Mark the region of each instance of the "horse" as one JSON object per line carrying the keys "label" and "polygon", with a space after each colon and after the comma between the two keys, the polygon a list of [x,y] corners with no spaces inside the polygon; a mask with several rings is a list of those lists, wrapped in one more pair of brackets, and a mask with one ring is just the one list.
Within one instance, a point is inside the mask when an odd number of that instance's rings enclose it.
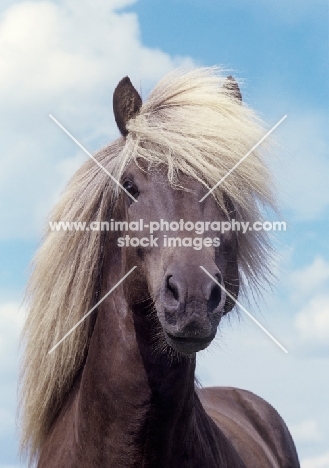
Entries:
{"label": "horse", "polygon": [[[266,231],[249,231],[244,235],[238,231],[207,230],[191,231],[190,225],[248,219],[252,221],[262,219],[262,206],[275,206],[275,198],[264,149],[250,155],[207,197],[208,192],[264,134],[263,126],[255,112],[242,102],[241,92],[235,78],[225,76],[218,67],[206,67],[192,70],[175,70],[161,80],[144,103],[128,77],[121,80],[113,94],[114,116],[121,134],[119,138],[102,149],[82,166],[72,178],[50,216],[52,222],[81,221],[91,228],[69,231],[48,229],[34,260],[33,269],[27,291],[28,313],[23,333],[24,353],[21,375],[21,407],[22,449],[30,465],[42,468],[138,468],[225,468],[296,468],[300,466],[293,440],[282,418],[270,404],[247,390],[225,387],[201,388],[195,377],[196,355],[213,341],[220,323],[234,308],[238,295],[259,289],[265,280],[271,282],[271,248]],[[119,223],[116,229],[91,229],[102,222]],[[152,237],[135,228],[141,221],[153,229]],[[175,229],[175,241],[170,244],[166,222]],[[188,222],[179,230],[181,220]]]}

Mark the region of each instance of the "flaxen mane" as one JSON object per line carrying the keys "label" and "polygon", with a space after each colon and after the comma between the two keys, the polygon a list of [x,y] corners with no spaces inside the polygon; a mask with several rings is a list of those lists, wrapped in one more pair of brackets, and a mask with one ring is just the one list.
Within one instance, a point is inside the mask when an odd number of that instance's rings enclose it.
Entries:
{"label": "flaxen mane", "polygon": [[[206,188],[210,188],[228,172],[255,144],[264,135],[264,131],[253,111],[236,99],[229,87],[225,86],[225,79],[216,68],[201,68],[191,71],[175,71],[160,81],[141,108],[139,114],[127,123],[128,135],[112,143],[96,155],[97,160],[119,180],[130,161],[141,162],[150,170],[159,165],[167,166],[169,184],[180,190],[179,173],[184,173],[201,182]],[[98,231],[48,231],[35,258],[27,295],[29,311],[23,334],[25,350],[22,371],[21,405],[22,449],[29,454],[31,461],[36,457],[53,421],[83,362],[88,344],[89,321],[85,320],[52,354],[47,353],[86,313],[96,303],[100,286],[100,273],[102,261],[102,233]],[[98,221],[107,220],[120,190],[93,161],[88,160],[72,178],[49,218],[53,221]],[[213,195],[223,207],[223,191],[229,196],[237,211],[236,218],[248,221],[261,220],[261,205],[272,204],[270,177],[262,157],[257,151],[251,155],[228,176]],[[268,246],[266,232],[250,232],[249,236],[239,236],[239,266],[241,274],[254,287],[268,277],[269,271],[264,259],[268,258]]]}

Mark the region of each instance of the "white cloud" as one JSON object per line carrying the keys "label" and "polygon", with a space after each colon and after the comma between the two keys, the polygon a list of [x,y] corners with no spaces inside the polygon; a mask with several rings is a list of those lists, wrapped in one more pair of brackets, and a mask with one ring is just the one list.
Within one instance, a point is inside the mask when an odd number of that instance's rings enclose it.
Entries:
{"label": "white cloud", "polygon": [[111,93],[118,82],[124,75],[129,75],[138,90],[142,86],[143,96],[160,77],[179,64],[192,65],[189,58],[172,57],[160,50],[145,47],[141,41],[137,14],[117,10],[133,3],[133,0],[64,0],[60,2],[42,1],[26,1],[7,7],[0,18],[0,86],[2,138],[2,157],[0,165],[0,215],[2,219],[0,237],[26,238],[36,234],[54,200],[68,178],[76,168],[76,162],[87,158],[79,155],[76,147],[48,117],[49,112],[53,114],[90,150],[95,150],[118,135],[112,115]]}
{"label": "white cloud", "polygon": [[298,347],[305,351],[324,351],[329,350],[329,296],[327,292],[329,284],[329,264],[324,258],[317,256],[310,264],[300,269],[293,271],[290,276],[291,293],[290,297],[294,305],[299,308],[298,312],[294,315],[293,323],[297,333]]}
{"label": "white cloud", "polygon": [[295,317],[295,326],[300,334],[300,338],[305,342],[312,342],[318,346],[324,346],[329,348],[329,295],[320,295],[312,298],[302,309]]}
{"label": "white cloud", "polygon": [[322,435],[317,422],[313,419],[303,420],[300,424],[290,426],[290,430],[294,440],[297,442],[302,443],[306,442],[307,443],[312,443],[317,442],[322,440]]}
{"label": "white cloud", "polygon": [[128,68],[135,71],[135,76],[145,75],[150,79],[157,78],[161,72],[166,71],[172,67],[172,59],[165,53],[143,47],[141,43],[137,16],[132,13],[119,13],[114,10],[120,3],[124,5],[131,2],[110,2],[100,1],[96,2],[84,1],[67,1],[60,4],[48,1],[38,2],[29,1],[16,4],[6,11],[1,23],[0,44],[2,63],[2,71],[0,83],[1,94],[6,97],[8,88],[14,92],[13,97],[19,105],[23,102],[48,99],[52,96],[61,96],[63,92],[89,92],[93,90],[97,96],[96,86],[101,86],[115,77],[120,77],[126,73]]}
{"label": "white cloud", "polygon": [[328,468],[329,466],[329,452],[327,452],[322,455],[313,457],[306,458],[301,461],[301,468]]}
{"label": "white cloud", "polygon": [[310,265],[308,265],[298,270],[295,270],[291,275],[291,284],[293,291],[292,299],[295,301],[307,298],[328,288],[329,284],[329,262],[319,256],[317,256]]}

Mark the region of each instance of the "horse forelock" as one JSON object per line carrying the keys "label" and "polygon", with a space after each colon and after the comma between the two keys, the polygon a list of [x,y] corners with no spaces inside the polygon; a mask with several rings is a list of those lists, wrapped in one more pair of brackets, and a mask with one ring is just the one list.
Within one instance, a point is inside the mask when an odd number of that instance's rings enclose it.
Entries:
{"label": "horse forelock", "polygon": [[[173,187],[182,188],[178,174],[182,173],[196,180],[209,189],[229,171],[255,144],[265,133],[255,113],[245,105],[241,105],[223,84],[225,79],[216,68],[205,68],[189,71],[175,71],[160,81],[140,110],[139,114],[127,123],[127,138],[121,138],[97,153],[97,160],[119,180],[131,162],[143,163],[143,169],[150,171],[160,165],[167,167],[168,181]],[[22,415],[22,449],[30,454],[31,461],[37,456],[51,425],[84,359],[88,341],[89,321],[87,320],[65,339],[55,351],[49,355],[48,351],[78,322],[95,303],[99,282],[99,268],[102,256],[102,233],[98,231],[48,231],[36,256],[27,294],[29,312],[23,334],[25,352],[22,367],[21,409]],[[92,161],[87,161],[71,180],[61,199],[50,215],[50,221],[79,221],[88,223],[108,219],[121,189]],[[273,205],[272,189],[268,170],[261,153],[251,155],[230,174],[213,194],[223,209],[223,193],[228,195],[235,207],[238,220],[254,221],[262,219],[260,205]],[[266,233],[253,231],[249,236],[238,235],[239,253],[239,265],[242,277],[255,286],[268,277],[270,269],[266,263],[270,249]]]}

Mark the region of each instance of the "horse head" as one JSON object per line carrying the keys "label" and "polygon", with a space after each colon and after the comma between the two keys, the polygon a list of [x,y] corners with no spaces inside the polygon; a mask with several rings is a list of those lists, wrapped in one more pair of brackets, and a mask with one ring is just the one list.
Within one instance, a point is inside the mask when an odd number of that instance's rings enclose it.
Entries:
{"label": "horse head", "polygon": [[[207,347],[214,338],[221,318],[234,307],[232,296],[237,298],[239,287],[239,279],[237,263],[237,240],[236,233],[229,231],[222,233],[215,229],[209,229],[216,221],[216,226],[234,216],[234,208],[229,198],[224,195],[224,206],[221,208],[213,196],[209,196],[200,204],[200,200],[206,193],[205,187],[198,181],[183,174],[177,174],[178,187],[173,187],[168,180],[168,168],[164,166],[157,166],[153,169],[142,162],[131,162],[122,174],[121,183],[128,193],[121,196],[121,216],[134,230],[128,229],[121,241],[127,266],[137,266],[135,274],[126,281],[125,288],[132,308],[137,311],[142,297],[146,301],[151,298],[152,312],[156,317],[165,341],[172,348],[184,354],[194,353]],[[119,84],[114,94],[114,113],[119,128],[124,138],[128,133],[125,125],[140,109],[141,99],[128,78],[124,78]],[[145,228],[136,230],[136,226],[141,226],[141,221]],[[208,276],[200,266],[204,268],[212,277]],[[129,239],[133,239],[132,246]]]}

